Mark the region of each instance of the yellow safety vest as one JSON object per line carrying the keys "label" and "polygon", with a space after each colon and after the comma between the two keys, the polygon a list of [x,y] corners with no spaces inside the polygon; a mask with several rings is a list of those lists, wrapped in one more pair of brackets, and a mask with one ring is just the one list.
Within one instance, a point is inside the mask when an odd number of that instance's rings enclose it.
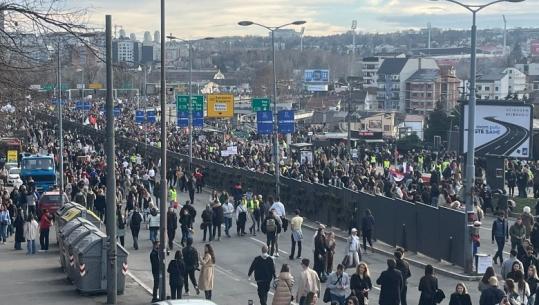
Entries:
{"label": "yellow safety vest", "polygon": [[169,189],[169,195],[170,201],[176,201],[177,199],[177,194],[175,190],[173,189]]}
{"label": "yellow safety vest", "polygon": [[390,165],[390,161],[386,160],[384,160],[383,164],[384,162],[384,169],[389,169]]}
{"label": "yellow safety vest", "polygon": [[376,163],[376,156],[372,155],[371,158],[371,163]]}
{"label": "yellow safety vest", "polygon": [[442,169],[445,170],[448,166],[449,168],[450,162],[446,161],[445,161],[442,163]]}
{"label": "yellow safety vest", "polygon": [[252,200],[247,201],[247,207],[248,211],[253,212],[257,207],[258,209],[258,200],[256,200],[250,199]]}

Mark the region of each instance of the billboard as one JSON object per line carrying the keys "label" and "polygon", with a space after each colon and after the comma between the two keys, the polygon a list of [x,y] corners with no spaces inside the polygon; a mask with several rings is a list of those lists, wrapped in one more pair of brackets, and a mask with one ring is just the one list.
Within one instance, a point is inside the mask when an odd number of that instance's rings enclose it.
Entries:
{"label": "billboard", "polygon": [[[532,130],[533,106],[524,104],[512,102],[483,102],[476,105],[474,134],[475,142],[475,152],[477,156],[483,156],[487,155],[500,156],[512,158],[526,159],[530,158],[532,154]],[[463,153],[467,153],[468,149],[467,136],[466,132],[468,129],[468,105],[463,105],[463,115],[461,145]]]}
{"label": "billboard", "polygon": [[207,96],[207,117],[214,118],[228,118],[233,116],[234,112],[234,96],[231,94],[211,94]]}
{"label": "billboard", "polygon": [[304,82],[307,83],[328,83],[329,81],[329,70],[327,69],[309,69],[304,71]]}

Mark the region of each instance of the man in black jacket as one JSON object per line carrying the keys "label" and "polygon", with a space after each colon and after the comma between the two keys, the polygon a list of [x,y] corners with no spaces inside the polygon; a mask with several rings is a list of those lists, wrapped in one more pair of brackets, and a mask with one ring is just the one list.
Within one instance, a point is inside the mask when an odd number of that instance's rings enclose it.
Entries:
{"label": "man in black jacket", "polygon": [[133,246],[135,250],[138,250],[138,238],[142,221],[142,216],[139,210],[138,206],[135,206],[134,210],[129,213],[131,213],[130,217],[128,221],[131,231],[133,239]]}
{"label": "man in black jacket", "polygon": [[167,213],[167,226],[168,246],[171,251],[173,248],[173,243],[175,236],[178,222],[176,214],[173,208],[171,207]]}
{"label": "man in black jacket", "polygon": [[275,256],[278,256],[278,250],[276,250],[276,242],[277,236],[281,231],[281,227],[280,223],[277,219],[278,216],[275,215],[275,211],[271,210],[267,218],[265,218],[261,226],[261,230],[267,237],[267,245],[270,250],[269,255],[272,256],[275,254]]}
{"label": "man in black jacket", "polygon": [[400,295],[402,290],[403,282],[402,276],[400,271],[396,270],[396,262],[392,258],[387,260],[388,269],[382,272],[380,276],[376,282],[380,287],[379,305],[399,305],[401,300],[400,299]]}
{"label": "man in black jacket", "polygon": [[407,279],[412,276],[411,275],[411,274],[408,262],[407,263],[404,259],[404,253],[403,249],[399,248],[394,253],[396,264],[396,269],[400,271],[402,276],[403,281],[401,293],[400,297],[401,299],[401,305],[407,305],[406,296],[407,298]]}
{"label": "man in black jacket", "polygon": [[267,301],[268,293],[270,289],[270,284],[272,279],[276,278],[275,271],[275,265],[272,257],[268,255],[268,247],[264,245],[261,249],[262,253],[261,255],[256,257],[252,263],[249,269],[248,275],[250,280],[250,278],[253,272],[255,273],[255,279],[257,283],[257,290],[261,305],[266,305]]}
{"label": "man in black jacket", "polygon": [[195,270],[198,270],[199,266],[199,255],[196,249],[192,246],[193,242],[193,238],[187,238],[187,246],[182,249],[182,254],[184,259],[185,269],[184,279],[185,291],[185,295],[189,295],[189,285],[188,276],[196,291],[197,295],[200,293],[195,276]]}
{"label": "man in black jacket", "polygon": [[153,246],[153,248],[150,255],[150,259],[153,278],[154,283],[153,286],[152,302],[156,302],[160,300],[158,299],[157,295],[159,286],[160,277],[159,258],[159,241],[154,241]]}

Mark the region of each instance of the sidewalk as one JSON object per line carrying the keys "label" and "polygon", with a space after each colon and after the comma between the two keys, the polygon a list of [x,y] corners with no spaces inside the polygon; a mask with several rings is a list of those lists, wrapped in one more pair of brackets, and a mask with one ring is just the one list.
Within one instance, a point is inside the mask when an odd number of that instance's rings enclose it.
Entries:
{"label": "sidewalk", "polygon": [[[2,304],[65,305],[93,305],[106,303],[106,295],[84,296],[79,294],[74,286],[70,283],[65,274],[60,268],[58,248],[56,244],[55,232],[50,233],[51,241],[48,253],[37,253],[31,256],[26,256],[26,250],[15,251],[12,236],[5,245],[0,246],[1,267],[0,272],[0,299]],[[119,304],[141,305],[150,303],[151,296],[129,277],[127,277],[125,290],[123,295],[119,295],[117,299]],[[26,243],[22,247],[26,249]]]}

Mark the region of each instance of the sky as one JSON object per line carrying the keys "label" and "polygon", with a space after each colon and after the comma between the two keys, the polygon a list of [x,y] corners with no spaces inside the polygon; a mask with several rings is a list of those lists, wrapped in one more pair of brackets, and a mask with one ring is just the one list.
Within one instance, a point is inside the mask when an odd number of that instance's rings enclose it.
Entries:
{"label": "sky", "polygon": [[[349,30],[353,19],[357,20],[359,32],[391,32],[399,30],[425,28],[428,22],[434,27],[446,29],[450,28],[457,29],[469,28],[471,24],[471,14],[462,7],[443,0],[435,2],[427,0],[194,0],[166,0],[166,32],[185,39],[190,39],[210,36],[215,37],[227,36],[266,35],[267,31],[261,28],[237,26],[237,21],[249,20],[270,26],[275,26],[298,20],[305,20],[305,36],[319,36],[339,34]],[[142,34],[146,31],[153,32],[160,29],[160,0],[66,0],[64,4],[67,8],[88,8],[88,24],[103,29],[105,14],[111,14],[114,25],[121,25],[127,34],[135,33],[138,39],[142,39]],[[537,15],[539,11],[539,0],[527,0],[521,3],[499,3],[487,8],[478,15],[478,28],[499,28],[503,27],[502,14],[505,14],[508,21],[508,28],[539,26]],[[492,0],[463,0],[471,4],[484,4]]]}

